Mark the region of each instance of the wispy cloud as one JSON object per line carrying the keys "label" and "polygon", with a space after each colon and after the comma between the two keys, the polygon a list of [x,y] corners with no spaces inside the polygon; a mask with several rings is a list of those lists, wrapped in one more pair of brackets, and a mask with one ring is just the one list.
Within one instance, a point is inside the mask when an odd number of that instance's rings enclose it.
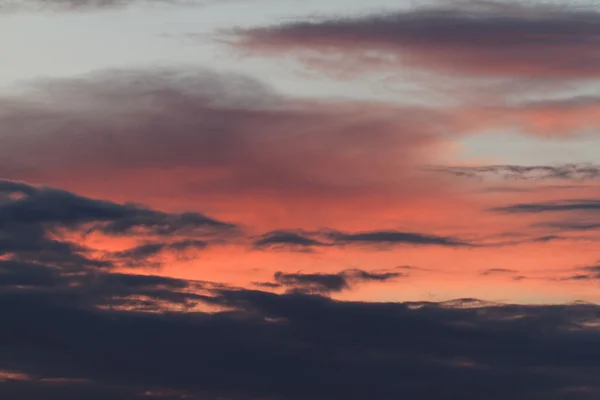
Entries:
{"label": "wispy cloud", "polygon": [[492,165],[460,166],[451,166],[431,167],[433,171],[450,174],[459,177],[490,179],[518,180],[541,181],[555,180],[558,181],[583,181],[600,179],[600,165],[589,163],[584,163],[580,164],[533,165],[512,165],[508,164]]}
{"label": "wispy cloud", "polygon": [[519,271],[511,269],[496,268],[492,268],[486,270],[482,272],[482,275],[486,276],[495,275],[511,275],[519,273]]}
{"label": "wispy cloud", "polygon": [[[0,5],[0,13],[8,13],[29,12],[33,11],[42,12],[52,11],[57,12],[86,12],[102,10],[122,9],[134,5],[167,5],[190,6],[202,6],[214,4],[216,0],[5,0]],[[224,0],[227,1],[236,1],[234,0]]]}
{"label": "wispy cloud", "polygon": [[356,232],[344,232],[332,230],[324,230],[312,232],[306,231],[290,231],[280,230],[266,233],[254,241],[254,245],[259,248],[272,248],[305,249],[336,246],[340,247],[349,245],[392,246],[400,245],[423,246],[468,247],[474,245],[458,238],[424,233],[394,231],[396,230]]}
{"label": "wispy cloud", "polygon": [[578,211],[595,213],[600,211],[600,200],[594,199],[569,199],[565,200],[561,200],[535,203],[527,203],[515,204],[494,208],[493,211],[508,213],[522,214],[527,213],[539,213],[562,212],[576,212]]}
{"label": "wispy cloud", "polygon": [[349,269],[334,274],[322,273],[294,273],[276,272],[274,275],[274,282],[261,282],[256,285],[269,288],[284,288],[291,292],[298,293],[306,293],[327,294],[339,292],[352,289],[356,285],[369,282],[378,282],[382,283],[406,276],[404,273],[387,271],[376,271],[370,272],[359,269]]}
{"label": "wispy cloud", "polygon": [[597,78],[600,64],[597,43],[600,36],[600,15],[593,7],[581,8],[544,4],[529,4],[486,1],[457,3],[449,6],[428,7],[356,17],[323,18],[310,21],[288,22],[268,27],[237,31],[234,43],[239,46],[266,54],[298,53],[307,58],[320,56],[323,64],[332,66],[349,65],[354,68],[410,66],[450,74],[473,77],[525,78],[538,79],[568,79]]}

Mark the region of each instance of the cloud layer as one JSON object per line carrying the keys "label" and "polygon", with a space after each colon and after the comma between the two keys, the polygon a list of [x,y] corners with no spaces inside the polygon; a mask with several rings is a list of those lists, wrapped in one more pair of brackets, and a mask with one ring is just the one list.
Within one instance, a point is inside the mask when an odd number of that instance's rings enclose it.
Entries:
{"label": "cloud layer", "polygon": [[[552,306],[489,305],[469,299],[446,303],[397,303],[379,304],[339,302],[317,296],[298,295],[275,295],[257,291],[220,289],[207,298],[208,302],[228,307],[234,311],[211,313],[138,314],[125,311],[95,311],[58,303],[57,295],[47,295],[43,303],[32,294],[0,292],[4,311],[0,318],[5,328],[0,335],[0,367],[25,380],[0,385],[0,390],[28,399],[45,389],[45,398],[57,398],[70,390],[80,393],[114,393],[112,398],[127,399],[145,398],[144,393],[156,393],[157,398],[217,399],[225,396],[232,399],[302,399],[306,398],[325,399],[335,396],[351,399],[419,396],[424,399],[461,396],[468,398],[519,399],[543,398],[552,400],[589,399],[597,395],[598,355],[595,350],[600,338],[594,325],[598,318],[598,307],[592,305]],[[43,382],[38,378],[29,382],[27,376],[54,378]]]}
{"label": "cloud layer", "polygon": [[[425,109],[400,109],[386,105],[324,100],[302,101],[281,97],[260,83],[242,76],[222,74],[207,71],[151,70],[147,71],[113,71],[84,77],[35,84],[24,96],[2,99],[0,169],[6,175],[42,179],[60,174],[101,171],[105,174],[155,172],[159,178],[162,174],[192,172],[197,175],[188,188],[209,194],[249,191],[274,195],[279,193],[300,194],[318,192],[323,195],[344,194],[374,186],[389,184],[391,171],[402,171],[403,166],[427,156],[427,151],[445,136],[447,117]],[[26,160],[15,155],[24,153],[31,155]]]}
{"label": "cloud layer", "polygon": [[478,77],[552,79],[597,78],[600,59],[597,44],[600,34],[600,15],[592,8],[575,8],[544,4],[527,5],[515,3],[487,2],[467,2],[455,6],[422,8],[349,18],[320,19],[303,22],[288,22],[278,25],[239,32],[238,45],[253,50],[276,53],[305,51],[324,57],[323,64],[352,63],[354,68],[407,65],[420,68],[424,67],[441,73]]}

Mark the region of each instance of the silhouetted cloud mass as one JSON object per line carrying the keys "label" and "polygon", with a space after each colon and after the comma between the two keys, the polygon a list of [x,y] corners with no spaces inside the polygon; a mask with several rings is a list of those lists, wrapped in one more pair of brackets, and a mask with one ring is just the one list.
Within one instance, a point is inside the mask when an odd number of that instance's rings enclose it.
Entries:
{"label": "silhouetted cloud mass", "polygon": [[597,382],[600,336],[593,326],[599,315],[599,306],[582,304],[566,306],[487,305],[469,298],[449,303],[381,303],[341,302],[314,295],[298,294],[276,295],[258,291],[217,289],[205,301],[235,310],[215,313],[139,313],[107,309],[94,310],[60,301],[61,294],[0,291],[1,321],[5,327],[0,334],[0,369],[38,377],[62,377],[64,381],[16,381],[0,387],[3,394],[17,393],[25,399],[33,399],[44,388],[46,398],[59,398],[65,391],[115,393],[113,398],[138,399],[145,393],[184,394],[192,399],[217,399],[225,396],[232,399],[326,399],[337,397],[352,399],[384,399],[406,396],[434,399],[440,398],[440,388],[447,397],[486,398],[493,392],[495,400],[530,399],[532,394],[551,400],[590,399],[598,394]]}
{"label": "silhouetted cloud mass", "polygon": [[[262,287],[287,290],[284,295],[233,287],[220,283],[118,272],[114,268],[122,259],[147,260],[162,252],[204,248],[205,242],[234,226],[208,217],[195,216],[193,229],[159,229],[165,221],[179,221],[178,214],[167,214],[143,207],[95,200],[59,190],[2,180],[0,205],[2,249],[0,274],[0,396],[22,400],[47,399],[146,399],[243,400],[267,398],[289,400],[345,398],[351,400],[417,397],[424,399],[455,398],[484,398],[529,400],[533,394],[547,400],[590,399],[600,394],[597,379],[600,368],[600,335],[596,327],[600,312],[597,305],[537,306],[490,304],[470,298],[446,302],[375,303],[339,301],[328,297],[363,284],[383,283],[405,277],[405,271],[349,269],[334,273],[279,272]],[[127,224],[128,239],[141,237],[139,246],[98,258],[96,250],[68,241],[61,231],[87,234],[91,225],[95,234],[111,235],[106,225],[141,215],[155,223]],[[387,232],[348,234],[320,233],[338,241],[449,244],[438,237]],[[595,265],[575,271],[590,280],[597,272]],[[295,243],[305,241],[282,235]]]}

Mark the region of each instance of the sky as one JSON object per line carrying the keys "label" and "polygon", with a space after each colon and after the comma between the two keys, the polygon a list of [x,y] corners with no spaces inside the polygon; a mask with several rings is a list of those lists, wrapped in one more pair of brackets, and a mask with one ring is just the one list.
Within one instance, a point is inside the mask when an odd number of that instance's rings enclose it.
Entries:
{"label": "sky", "polygon": [[91,399],[304,400],[399,399],[570,400],[597,399],[600,391],[600,134],[600,3],[579,1],[217,0],[0,0],[0,326],[0,370],[0,397],[19,400]]}

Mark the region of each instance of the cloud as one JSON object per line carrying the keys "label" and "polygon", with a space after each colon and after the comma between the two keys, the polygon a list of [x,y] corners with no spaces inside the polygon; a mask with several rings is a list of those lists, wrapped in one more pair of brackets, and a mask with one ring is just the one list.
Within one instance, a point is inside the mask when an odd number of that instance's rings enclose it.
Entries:
{"label": "cloud", "polygon": [[[59,290],[70,296],[74,296],[81,290],[93,289],[91,296],[100,296],[95,301],[102,302],[109,298],[114,287],[112,279],[121,276],[110,273],[114,268],[125,266],[148,266],[156,264],[154,257],[166,252],[177,253],[191,249],[203,249],[211,242],[218,241],[237,233],[234,225],[213,219],[198,213],[172,214],[130,204],[122,204],[80,196],[66,191],[52,188],[35,186],[20,182],[0,180],[0,286],[7,288],[25,287],[35,291],[43,291],[47,289]],[[108,252],[86,244],[85,238],[91,231],[106,236],[113,237],[125,234],[135,242],[141,242],[136,246],[122,251]],[[136,279],[140,282],[149,282],[147,278],[131,276],[125,279]],[[160,297],[158,292],[149,289],[147,293]],[[150,244],[146,241],[152,238],[156,241]],[[130,294],[118,292],[126,297]]]}
{"label": "cloud", "polygon": [[[126,232],[139,245],[111,253],[109,258],[98,258],[98,250],[67,240],[60,230],[87,231],[90,227],[130,218],[130,214],[158,215],[161,222],[165,213],[140,206],[96,200],[60,190],[1,180],[0,237],[6,240],[0,264],[0,370],[0,395],[15,399],[58,398],[111,398],[127,400],[154,398],[162,400],[229,398],[235,400],[269,398],[287,400],[345,398],[352,399],[401,397],[439,398],[438,386],[451,395],[482,399],[492,389],[499,399],[527,400],[534,392],[547,399],[564,400],[572,387],[590,387],[586,394],[596,395],[597,383],[600,338],[594,324],[600,314],[597,305],[531,306],[488,304],[471,298],[445,303],[378,303],[334,301],[328,297],[368,283],[386,283],[406,276],[406,271],[349,269],[334,273],[277,272],[263,287],[288,291],[283,295],[232,287],[225,284],[115,271],[118,260],[151,261],[165,252],[195,251],[210,242],[204,221],[199,235],[185,236],[182,229],[156,230],[153,223]],[[456,240],[441,241],[441,236],[386,231],[350,233],[323,231],[318,242],[367,243],[453,245]],[[231,229],[230,224],[210,222],[208,226],[216,236]],[[301,243],[295,236],[273,236]],[[291,231],[311,238],[314,232]],[[590,269],[576,272],[591,275],[596,273]],[[111,230],[98,230],[108,236]]]}
{"label": "cloud", "polygon": [[161,262],[153,261],[156,257],[168,252],[172,253],[181,254],[191,250],[204,250],[209,246],[209,242],[204,240],[190,239],[171,242],[151,242],[138,245],[132,248],[115,252],[109,255],[116,262],[123,261],[125,266],[134,267],[147,267],[151,265],[161,266]]}
{"label": "cloud", "polygon": [[17,96],[0,98],[0,174],[9,178],[37,182],[46,182],[90,195],[102,195],[101,189],[120,195],[166,196],[172,202],[184,198],[222,208],[236,195],[248,199],[238,207],[265,207],[274,212],[273,204],[315,201],[333,203],[350,199],[386,198],[381,193],[404,199],[429,191],[439,191],[442,185],[423,179],[414,165],[431,160],[452,136],[461,132],[454,117],[428,108],[328,99],[295,99],[278,94],[262,83],[245,76],[202,70],[169,69],[106,71],[72,78],[33,82]]}
{"label": "cloud", "polygon": [[256,240],[254,241],[254,245],[259,248],[277,248],[281,247],[288,248],[298,248],[303,249],[324,246],[328,246],[328,244],[309,237],[312,234],[306,232],[285,231],[281,230],[279,231],[274,231],[266,233]]}
{"label": "cloud", "polygon": [[562,231],[589,231],[600,230],[600,223],[582,223],[574,221],[573,222],[567,221],[562,221],[560,222],[549,222],[539,223],[534,226],[538,227],[551,228],[556,229]]}
{"label": "cloud", "polygon": [[600,264],[596,265],[594,265],[583,267],[582,270],[590,272],[596,272],[600,273]]}
{"label": "cloud", "polygon": [[405,274],[397,272],[369,272],[358,269],[348,269],[335,274],[315,273],[311,274],[299,273],[292,273],[276,272],[274,275],[275,282],[269,282],[259,283],[258,286],[273,288],[284,287],[293,292],[304,293],[327,294],[349,290],[356,284],[368,282],[385,282],[406,276]]}
{"label": "cloud", "polygon": [[473,245],[456,238],[422,233],[393,231],[372,231],[351,233],[332,230],[324,230],[312,232],[306,231],[291,231],[281,230],[266,233],[253,242],[257,248],[277,248],[306,250],[321,247],[339,247],[351,245],[393,246],[398,245],[422,245],[456,247],[467,247]]}
{"label": "cloud", "polygon": [[384,66],[392,67],[407,66],[423,68],[443,74],[473,77],[551,79],[598,78],[600,69],[600,56],[597,45],[600,34],[600,14],[591,7],[571,7],[547,4],[527,4],[486,1],[456,3],[452,6],[427,7],[355,17],[325,18],[296,22],[286,22],[273,26],[234,31],[233,43],[241,48],[273,55],[290,52],[322,65],[334,65],[357,69]]}
{"label": "cloud", "polygon": [[577,273],[575,275],[571,275],[567,277],[562,279],[568,281],[595,281],[600,280],[600,264],[592,265],[576,268]]}
{"label": "cloud", "polygon": [[589,164],[568,164],[546,165],[489,165],[467,166],[445,166],[432,168],[433,171],[450,174],[458,177],[479,178],[496,178],[508,180],[525,180],[538,181],[557,180],[578,181],[595,180],[600,179],[600,165],[588,163]]}
{"label": "cloud", "polygon": [[575,212],[577,211],[590,212],[594,213],[600,211],[600,200],[592,199],[570,199],[566,200],[562,200],[534,203],[528,203],[514,204],[495,208],[491,210],[498,212],[520,214],[529,213],[567,212]]}
{"label": "cloud", "polygon": [[207,242],[198,240],[186,240],[172,243],[148,243],[129,249],[121,251],[115,253],[115,256],[129,258],[144,259],[158,254],[166,249],[182,251],[191,248],[197,248],[202,249],[207,246]]}
{"label": "cloud", "polygon": [[433,245],[453,247],[467,247],[472,245],[455,238],[439,236],[435,235],[409,232],[391,231],[374,231],[354,233],[332,232],[328,234],[337,244],[360,244],[383,245],[396,245],[400,244],[417,245]]}
{"label": "cloud", "polygon": [[496,268],[492,268],[486,270],[482,272],[482,275],[488,276],[491,275],[495,275],[502,274],[500,275],[509,274],[515,274],[519,272],[519,271],[514,270],[510,269]]}
{"label": "cloud", "polygon": [[[600,310],[593,305],[543,306],[492,305],[472,299],[443,303],[375,303],[334,301],[328,297],[368,283],[386,283],[406,276],[405,271],[348,269],[335,273],[278,272],[263,287],[288,291],[283,295],[232,287],[222,283],[119,272],[114,268],[123,260],[149,262],[167,252],[194,251],[233,227],[208,217],[192,219],[203,223],[191,230],[176,224],[163,229],[162,221],[179,221],[177,215],[135,205],[96,200],[64,191],[11,181],[0,181],[0,237],[5,241],[0,266],[0,369],[0,395],[15,399],[56,398],[112,398],[125,400],[190,398],[243,400],[269,398],[285,400],[345,398],[350,399],[412,397],[439,399],[439,386],[451,395],[482,399],[492,389],[499,399],[527,400],[534,392],[547,399],[564,400],[572,387],[590,387],[586,394],[596,395],[600,338],[594,325]],[[440,236],[391,231],[347,233],[323,230],[315,241],[345,244],[424,244],[454,246],[464,242]],[[110,235],[113,230],[103,228],[116,221],[129,221],[141,213],[145,222],[155,217],[160,223],[126,223],[133,228],[115,230],[117,238],[124,233],[139,244],[100,258],[97,250],[67,239],[63,231],[87,233],[93,226],[95,234]],[[269,236],[284,242],[311,244],[281,231]],[[311,238],[314,232],[290,231]],[[8,376],[21,376],[22,380],[7,380]]]}
{"label": "cloud", "polygon": [[134,234],[163,235],[180,234],[194,232],[226,230],[235,229],[234,225],[216,220],[198,213],[169,214],[132,204],[119,204],[108,201],[91,199],[58,189],[33,186],[18,182],[0,180],[0,192],[5,196],[4,201],[0,201],[0,229],[15,226],[57,226],[71,228],[89,226],[88,231],[99,231],[111,235]]}
{"label": "cloud", "polygon": [[0,13],[11,13],[28,11],[82,12],[118,9],[125,8],[134,5],[150,5],[154,4],[163,5],[196,6],[201,6],[213,4],[214,0],[7,0],[0,4]]}
{"label": "cloud", "polygon": [[64,378],[63,384],[32,382],[0,384],[0,393],[12,393],[14,398],[32,398],[40,387],[46,389],[45,398],[57,398],[70,391],[88,393],[92,387],[112,398],[138,400],[140,393],[172,394],[174,399],[179,392],[192,399],[214,399],[226,397],[234,400],[268,398],[287,400],[341,398],[353,399],[409,396],[437,400],[441,387],[448,397],[485,398],[492,390],[497,400],[528,400],[533,395],[550,400],[589,399],[598,393],[597,381],[600,337],[594,325],[599,315],[598,306],[586,304],[555,306],[492,305],[468,299],[447,303],[372,303],[335,301],[321,296],[297,294],[278,295],[257,291],[224,289],[214,291],[209,301],[228,307],[228,312],[140,313],[107,309],[92,311],[66,303],[61,305],[38,302],[27,295],[16,297],[5,292],[0,293],[0,320],[5,328],[0,333],[0,368],[31,376]]}

